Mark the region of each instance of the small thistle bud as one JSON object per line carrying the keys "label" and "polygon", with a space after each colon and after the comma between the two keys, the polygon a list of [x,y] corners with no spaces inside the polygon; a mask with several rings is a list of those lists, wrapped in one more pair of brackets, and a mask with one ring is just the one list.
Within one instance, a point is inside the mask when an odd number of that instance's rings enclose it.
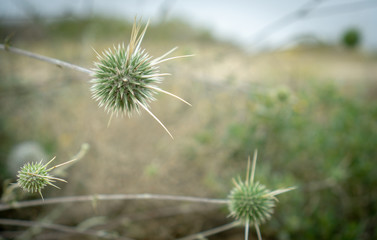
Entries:
{"label": "small thistle bud", "polygon": [[273,209],[275,205],[275,201],[274,197],[269,194],[270,192],[266,187],[258,182],[251,184],[247,184],[243,182],[239,179],[236,183],[236,187],[232,190],[229,196],[230,203],[229,208],[232,216],[244,223],[251,223],[260,224],[271,218],[271,214],[273,213]]}
{"label": "small thistle bud", "polygon": [[47,168],[50,163],[55,160],[54,156],[47,164],[43,164],[42,161],[34,163],[26,163],[18,172],[18,178],[17,182],[18,186],[24,190],[32,193],[37,192],[41,195],[42,199],[43,199],[42,191],[48,184],[56,188],[61,189],[52,183],[58,181],[68,183],[63,179],[51,176],[49,173],[54,169],[72,162],[77,160],[80,158],[76,158],[61,164],[55,166],[50,168]]}
{"label": "small thistle bud", "polygon": [[23,189],[29,192],[41,192],[41,191],[45,186],[49,184],[49,176],[46,167],[40,162],[38,163],[26,163],[21,169],[18,173],[18,185]]}
{"label": "small thistle bud", "polygon": [[153,58],[143,49],[140,46],[148,26],[148,22],[143,30],[139,35],[140,25],[135,22],[132,30],[130,42],[127,47],[123,44],[103,52],[101,55],[97,53],[98,62],[95,63],[92,76],[93,76],[91,89],[92,97],[98,102],[100,107],[104,107],[107,112],[112,114],[127,113],[128,117],[134,112],[140,112],[140,108],[146,110],[168,133],[172,137],[170,133],[167,129],[149,109],[149,103],[155,100],[155,95],[160,92],[170,95],[190,105],[189,103],[171,93],[165,91],[156,86],[162,81],[162,77],[171,74],[167,73],[160,73],[159,64],[166,61],[183,57],[188,57],[189,55],[166,58],[165,57],[177,49],[174,48],[158,58]]}
{"label": "small thistle bud", "polygon": [[263,185],[258,182],[254,182],[254,178],[257,155],[257,151],[255,151],[252,166],[250,166],[250,157],[248,160],[248,164],[246,176],[246,181],[241,181],[240,177],[237,180],[233,179],[235,186],[231,191],[228,197],[230,215],[245,224],[245,239],[248,239],[249,225],[254,225],[259,239],[260,240],[262,239],[259,228],[259,225],[270,219],[277,200],[276,195],[293,190],[294,187],[272,191],[269,190]]}

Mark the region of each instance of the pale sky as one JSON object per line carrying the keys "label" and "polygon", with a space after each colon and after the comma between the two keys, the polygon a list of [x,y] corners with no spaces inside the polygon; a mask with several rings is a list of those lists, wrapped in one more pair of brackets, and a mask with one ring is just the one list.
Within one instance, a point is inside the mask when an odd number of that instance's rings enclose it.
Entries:
{"label": "pale sky", "polygon": [[[32,9],[43,17],[62,15],[66,13],[73,13],[79,15],[98,14],[114,16],[131,20],[135,16],[141,16],[145,19],[150,18],[152,22],[160,20],[163,12],[167,18],[180,17],[192,24],[209,30],[217,37],[237,43],[246,48],[270,46],[283,46],[291,44],[295,36],[313,34],[323,41],[337,42],[346,28],[355,27],[361,31],[363,36],[363,47],[377,49],[377,0],[371,0],[250,0],[234,0],[230,1],[208,0],[89,0],[35,0],[31,1],[25,0],[0,0],[0,20],[25,18],[25,13]],[[312,9],[305,18],[298,18],[288,14],[296,12],[300,9]],[[260,31],[268,29],[267,36]]]}

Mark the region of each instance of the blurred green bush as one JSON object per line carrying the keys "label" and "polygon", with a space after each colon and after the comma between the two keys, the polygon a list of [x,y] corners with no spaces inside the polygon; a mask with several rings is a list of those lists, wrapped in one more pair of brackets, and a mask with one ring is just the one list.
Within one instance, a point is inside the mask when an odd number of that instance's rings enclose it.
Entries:
{"label": "blurred green bush", "polygon": [[[101,17],[99,16],[92,16],[87,18],[71,17],[61,18],[54,21],[40,20],[32,22],[27,22],[19,24],[6,24],[0,21],[0,39],[10,39],[12,43],[13,41],[27,39],[28,41],[35,40],[39,41],[47,38],[51,41],[79,41],[91,39],[102,40],[113,42],[113,44],[118,44],[118,40],[128,42],[132,26],[133,21],[129,21],[122,19]],[[216,41],[207,28],[199,29],[190,25],[182,20],[178,19],[170,19],[172,20],[151,23],[148,29],[146,41],[173,41],[176,43],[195,41],[199,41],[203,43],[211,43]],[[140,19],[145,23],[149,19]]]}
{"label": "blurred green bush", "polygon": [[355,48],[360,45],[361,39],[361,34],[357,29],[353,28],[346,30],[342,36],[342,44],[346,47],[351,49]]}
{"label": "blurred green bush", "polygon": [[299,188],[283,198],[280,209],[272,219],[275,223],[264,227],[264,234],[278,235],[282,239],[377,239],[377,174],[376,160],[377,152],[377,102],[353,97],[342,94],[335,85],[308,83],[296,90],[292,90],[287,87],[278,87],[271,90],[256,90],[251,93],[247,106],[248,111],[245,122],[234,122],[229,126],[227,135],[224,141],[225,146],[232,148],[230,159],[239,159],[244,162],[244,156],[250,152],[250,148],[258,148],[262,156],[260,165],[267,165],[269,172],[262,174],[267,187],[279,185],[286,186],[295,185]]}

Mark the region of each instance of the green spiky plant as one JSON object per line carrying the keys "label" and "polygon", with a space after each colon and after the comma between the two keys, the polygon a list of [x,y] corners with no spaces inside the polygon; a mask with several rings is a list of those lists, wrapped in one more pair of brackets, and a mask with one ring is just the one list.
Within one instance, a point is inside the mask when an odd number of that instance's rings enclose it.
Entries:
{"label": "green spiky plant", "polygon": [[42,161],[33,163],[27,163],[23,166],[21,168],[17,175],[18,179],[17,182],[18,186],[24,190],[33,193],[38,192],[43,200],[42,190],[48,185],[52,186],[59,189],[61,188],[52,183],[58,181],[67,183],[67,181],[60,178],[54,177],[49,173],[54,169],[70,163],[76,160],[76,159],[71,160],[61,164],[48,168],[48,165],[55,160],[56,157],[54,157],[47,163],[43,165]]}
{"label": "green spiky plant", "polygon": [[135,20],[131,34],[130,42],[126,48],[124,44],[119,44],[118,47],[114,47],[114,51],[109,49],[100,54],[96,52],[98,60],[95,64],[92,75],[91,86],[92,97],[98,102],[99,106],[104,108],[109,113],[118,115],[119,113],[131,116],[133,112],[140,112],[140,107],[148,112],[166,131],[173,139],[173,136],[163,124],[149,109],[149,103],[155,100],[156,93],[160,92],[174,97],[191,106],[191,104],[179,97],[169,92],[163,90],[156,85],[162,82],[162,77],[170,75],[169,73],[161,73],[158,64],[174,59],[192,56],[193,55],[187,55],[165,58],[178,48],[176,47],[167,52],[161,56],[153,59],[145,50],[141,48],[141,44],[149,24],[149,20],[143,29],[140,33],[141,25]]}
{"label": "green spiky plant", "polygon": [[[177,96],[161,89],[157,85],[162,81],[162,77],[169,75],[169,73],[160,73],[159,64],[169,60],[191,56],[187,55],[167,58],[176,48],[172,49],[158,58],[153,58],[140,46],[146,32],[149,22],[141,32],[141,25],[135,21],[132,30],[130,42],[127,47],[123,44],[105,51],[101,54],[97,54],[98,61],[92,70],[85,69],[56,59],[49,58],[0,44],[0,49],[13,52],[74,69],[82,72],[89,73],[92,77],[91,95],[98,103],[100,107],[104,107],[107,112],[111,114],[110,120],[113,115],[130,115],[143,109],[149,113],[167,132],[173,138],[171,134],[158,118],[149,110],[149,103],[155,100],[155,95],[160,92],[174,97],[190,105],[189,103]],[[145,199],[168,200],[201,202],[217,204],[228,204],[231,216],[237,220],[226,228],[237,226],[241,223],[245,225],[245,239],[249,238],[249,225],[254,225],[258,235],[258,239],[262,239],[258,226],[270,218],[276,201],[276,195],[290,191],[295,188],[289,188],[270,191],[263,185],[254,181],[257,152],[255,152],[252,167],[250,167],[250,157],[248,163],[246,180],[233,179],[235,186],[230,193],[227,199],[214,199],[153,194],[121,194],[72,197],[64,198],[63,202],[91,201],[95,200]],[[67,182],[63,179],[55,177],[49,173],[56,168],[67,164],[78,159],[76,159],[48,168],[48,165],[56,158],[52,158],[47,164],[37,163],[28,163],[21,168],[18,175],[18,186],[29,192],[38,192],[43,200],[30,202],[26,201],[13,204],[0,204],[0,210],[4,210],[19,207],[36,206],[51,203],[59,203],[59,199],[48,199],[44,202],[42,191],[47,185],[58,187],[52,183],[56,181]],[[210,233],[202,236],[207,236],[220,231],[209,231]]]}
{"label": "green spiky plant", "polygon": [[248,159],[248,163],[245,182],[238,178],[233,180],[235,186],[230,193],[228,197],[229,201],[229,207],[230,215],[245,225],[245,240],[248,239],[250,225],[254,226],[259,240],[262,239],[259,227],[259,225],[270,219],[277,200],[275,196],[296,189],[293,187],[271,191],[258,182],[254,182],[255,171],[257,156],[257,151],[254,151],[252,166],[250,164],[250,158]]}
{"label": "green spiky plant", "polygon": [[33,193],[38,192],[43,200],[42,190],[49,185],[59,189],[61,188],[52,183],[58,181],[67,183],[67,181],[63,179],[52,176],[52,172],[58,168],[62,169],[69,164],[82,159],[85,155],[89,148],[89,144],[83,143],[81,147],[80,151],[70,160],[60,164],[54,166],[49,168],[48,167],[56,158],[56,156],[51,159],[50,161],[43,165],[42,159],[40,162],[30,162],[23,165],[18,172],[17,179],[17,186],[26,191]]}

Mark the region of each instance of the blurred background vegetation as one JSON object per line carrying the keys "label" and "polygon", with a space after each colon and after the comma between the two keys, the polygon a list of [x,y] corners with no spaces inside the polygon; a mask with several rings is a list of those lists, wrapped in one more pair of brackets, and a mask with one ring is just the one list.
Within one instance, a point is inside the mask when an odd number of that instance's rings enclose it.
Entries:
{"label": "blurred background vegetation", "polygon": [[[60,185],[63,190],[46,189],[44,197],[55,197],[87,194],[150,193],[184,195],[225,199],[232,187],[231,178],[244,175],[247,157],[257,148],[259,152],[256,179],[271,189],[297,186],[297,190],[280,196],[276,211],[271,221],[261,226],[263,239],[377,239],[377,166],[377,58],[375,53],[359,51],[358,45],[362,38],[361,33],[354,29],[346,30],[336,45],[321,43],[307,43],[283,50],[249,55],[235,45],[217,40],[205,29],[197,29],[178,19],[151,24],[142,46],[156,58],[175,46],[180,46],[176,54],[196,54],[193,58],[164,63],[161,69],[174,75],[165,79],[161,87],[193,103],[191,108],[167,96],[159,95],[157,101],[151,104],[152,111],[162,120],[175,137],[174,142],[148,114],[113,119],[111,125],[107,127],[109,117],[90,97],[88,76],[71,70],[60,69],[53,65],[4,52],[0,52],[0,178],[3,192],[16,177],[10,166],[21,143],[36,143],[48,159],[57,156],[57,162],[67,161],[78,151],[82,143],[88,142],[91,147],[86,157],[63,173],[69,183]],[[138,201],[114,202],[68,204],[2,212],[2,218],[33,220],[116,232],[122,236],[138,239],[173,239],[222,225],[230,221],[226,207],[171,202]],[[0,38],[10,38],[11,45],[33,52],[67,61],[91,69],[96,53],[130,39],[131,23],[121,20],[99,17],[71,18],[50,22],[40,21],[14,26],[0,25]],[[19,237],[25,239],[93,239],[89,237],[71,235],[33,228],[9,227],[2,226],[0,236],[5,239]],[[238,228],[211,237],[208,239],[242,239],[243,230]],[[39,198],[16,191],[12,194],[3,195],[3,201]]]}

